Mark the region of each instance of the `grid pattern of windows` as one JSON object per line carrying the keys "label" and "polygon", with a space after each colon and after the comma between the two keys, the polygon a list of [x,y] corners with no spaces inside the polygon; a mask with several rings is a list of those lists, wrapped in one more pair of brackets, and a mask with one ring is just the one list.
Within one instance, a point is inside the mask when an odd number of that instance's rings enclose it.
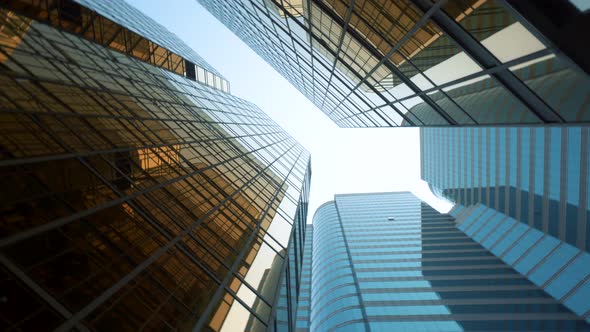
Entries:
{"label": "grid pattern of windows", "polygon": [[[245,0],[197,0],[341,127],[432,126],[524,123],[532,124],[555,123],[589,123],[590,107],[587,97],[590,93],[590,80],[587,74],[561,52],[505,1],[487,0],[458,0],[438,1],[416,0]],[[478,104],[481,98],[488,98],[490,103]]]}
{"label": "grid pattern of windows", "polygon": [[0,197],[0,286],[3,291],[0,312],[0,330],[162,331],[239,329],[235,324],[270,325],[280,278],[298,280],[303,249],[292,244],[303,242],[310,172],[309,153],[256,106],[226,93],[73,34],[39,22],[0,6],[0,181],[3,187]]}
{"label": "grid pattern of windows", "polygon": [[590,301],[579,301],[589,292],[590,282],[590,254],[520,222],[482,204],[477,204],[466,208],[458,204],[450,213],[456,217],[458,228],[493,254],[511,266],[518,272],[543,289],[578,315],[586,318],[590,323]]}
{"label": "grid pattern of windows", "polygon": [[104,46],[153,65],[184,76],[225,92],[229,92],[229,83],[214,69],[177,37],[159,24],[122,0],[114,0],[107,2],[92,0],[57,0],[32,2],[25,0],[10,0],[6,5],[13,10],[62,30],[75,34]]}
{"label": "grid pattern of windows", "polygon": [[[514,330],[525,331],[590,330],[580,312],[573,313],[517,271],[527,268],[519,264],[516,271],[462,231],[464,223],[490,219],[494,211],[485,216],[477,214],[460,224],[459,229],[452,215],[440,214],[409,192],[336,195],[335,200],[320,207],[313,218],[314,226],[310,331],[343,329],[361,331],[401,330],[422,331],[499,331]],[[557,245],[551,241],[545,241],[542,246],[551,247]],[[492,224],[483,228],[487,235]],[[536,251],[530,251],[529,255],[537,255]],[[583,302],[577,297],[570,300]]]}
{"label": "grid pattern of windows", "polygon": [[[230,93],[230,87],[229,82],[214,68],[210,65],[199,55],[174,34],[167,30],[158,23],[134,7],[121,0],[112,0],[107,2],[92,0],[69,0],[76,2],[93,11],[90,15],[95,14],[103,15],[120,25],[130,30],[156,44],[152,46],[149,52],[155,59],[149,63],[156,65],[172,66],[176,54],[184,59],[184,72],[175,71],[180,74],[209,86]],[[130,40],[124,40],[122,44],[136,46],[140,43],[133,44]],[[157,48],[160,47],[170,51],[168,53],[162,52]],[[95,18],[89,17],[87,22],[98,20]],[[126,54],[134,53],[126,49]],[[123,38],[118,35],[114,40]],[[86,29],[91,29],[95,26],[93,26]],[[196,66],[193,70],[191,66]],[[123,34],[122,30],[119,34]]]}
{"label": "grid pattern of windows", "polygon": [[339,221],[337,208],[334,202],[329,202],[317,209],[313,219],[314,230],[312,253],[311,297],[309,321],[310,320],[310,331],[329,330],[352,320],[362,325],[364,314],[360,297],[353,273],[349,252],[342,227]]}
{"label": "grid pattern of windows", "polygon": [[422,178],[445,197],[467,207],[477,203],[481,203],[536,229],[586,251],[590,248],[590,130],[586,127],[560,127],[538,128],[523,127],[505,128],[421,128],[421,156]]}
{"label": "grid pattern of windows", "polygon": [[303,284],[305,277],[305,261],[309,251],[306,245],[312,235],[312,229],[306,225],[308,209],[308,204],[311,174],[311,168],[308,167],[299,202],[288,250],[287,264],[284,264],[283,278],[279,295],[278,302],[275,306],[276,310],[276,317],[274,321],[274,331],[294,331],[296,328],[296,323],[298,312],[298,302],[301,296],[300,292],[310,292]]}
{"label": "grid pattern of windows", "polygon": [[300,332],[309,331],[310,321],[311,286],[312,260],[313,236],[313,225],[311,224],[306,225],[305,240],[303,261],[301,278],[298,302],[297,303],[296,331]]}

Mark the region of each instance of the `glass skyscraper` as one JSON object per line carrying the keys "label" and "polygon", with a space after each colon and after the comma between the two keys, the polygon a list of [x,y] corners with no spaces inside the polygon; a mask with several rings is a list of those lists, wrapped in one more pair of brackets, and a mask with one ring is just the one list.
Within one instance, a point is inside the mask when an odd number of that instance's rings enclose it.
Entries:
{"label": "glass skyscraper", "polygon": [[551,127],[543,128],[515,127],[501,128],[421,128],[421,143],[422,177],[437,194],[456,203],[456,207],[451,212],[456,218],[460,228],[475,240],[581,316],[590,319],[590,304],[587,300],[590,289],[590,253],[590,170],[588,162],[590,151],[590,135],[588,127]]}
{"label": "glass skyscraper", "polygon": [[[580,47],[574,34],[588,29],[589,6],[582,1],[572,2],[565,0],[527,2],[508,0],[458,0],[438,1],[416,0],[338,0],[332,1],[310,0],[197,0],[305,95],[340,127],[440,126],[590,123],[590,105],[586,97],[590,94],[588,52]],[[499,98],[499,102],[482,107],[476,103],[483,93]],[[555,99],[552,89],[559,90],[559,98]]]}
{"label": "glass skyscraper", "polygon": [[260,329],[294,326],[311,171],[309,153],[256,106],[229,93],[229,85],[223,77],[170,32],[122,1],[27,1],[13,0],[0,3],[0,248],[0,329],[24,331],[64,330],[98,331],[238,330],[250,325]]}
{"label": "glass skyscraper", "polygon": [[312,252],[311,259],[303,263],[311,265],[311,299],[304,298],[298,315],[301,331],[543,331],[590,331],[590,327],[584,319],[584,314],[574,313],[533,283],[518,270],[513,268],[464,232],[461,221],[448,214],[441,214],[408,192],[335,195],[334,201],[325,203],[316,212],[313,219],[313,238],[305,244]]}
{"label": "glass skyscraper", "polygon": [[553,127],[545,128],[512,127],[508,128],[421,128],[421,167],[422,177],[438,194],[459,204],[469,206],[481,203],[583,250],[590,248],[590,170],[589,164],[590,146],[590,133],[588,127]]}

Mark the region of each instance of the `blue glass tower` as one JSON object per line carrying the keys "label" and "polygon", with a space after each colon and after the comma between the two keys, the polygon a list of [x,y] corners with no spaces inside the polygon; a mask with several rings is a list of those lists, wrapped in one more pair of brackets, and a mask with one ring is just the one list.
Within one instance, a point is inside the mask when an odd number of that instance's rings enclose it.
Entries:
{"label": "blue glass tower", "polygon": [[439,213],[408,192],[336,195],[334,201],[327,202],[318,209],[313,219],[312,265],[309,331],[337,330],[342,331],[524,331],[585,331],[590,329],[583,317],[572,312],[465,233],[452,215]]}
{"label": "blue glass tower", "polygon": [[494,254],[579,315],[589,319],[590,303],[585,299],[590,292],[590,270],[587,266],[590,261],[588,250],[590,246],[590,172],[588,161],[590,153],[589,129],[585,127],[554,127],[542,128],[515,127],[511,128],[464,128],[449,130],[438,128],[421,129],[421,144],[422,178],[429,183],[433,191],[458,204],[451,212],[457,219],[460,228]]}

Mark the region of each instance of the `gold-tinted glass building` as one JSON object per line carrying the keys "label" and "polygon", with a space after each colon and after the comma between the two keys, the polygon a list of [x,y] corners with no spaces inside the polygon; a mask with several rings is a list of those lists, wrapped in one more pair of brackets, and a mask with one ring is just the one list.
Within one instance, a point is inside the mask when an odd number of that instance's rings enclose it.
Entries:
{"label": "gold-tinted glass building", "polygon": [[[341,127],[438,126],[589,123],[590,119],[590,105],[585,97],[590,95],[588,53],[579,45],[571,42],[573,31],[586,31],[590,24],[590,5],[575,5],[566,0],[542,1],[524,5],[512,0],[454,0],[440,1],[418,0],[260,0],[245,1],[197,0],[287,79]],[[484,80],[517,109],[523,116],[512,116],[513,109],[497,107],[482,114],[480,106],[462,102],[460,90]],[[567,107],[554,103],[544,91],[528,84],[529,72],[540,70],[536,75],[551,75],[556,69],[563,70],[552,82],[558,87],[578,89],[574,95],[565,94]],[[543,6],[555,8],[555,13],[541,10]],[[538,66],[550,59],[554,66]]]}
{"label": "gold-tinted glass building", "polygon": [[[51,330],[118,331],[238,330],[250,323],[261,328],[294,324],[294,318],[280,315],[279,295],[297,296],[290,289],[299,272],[310,177],[310,154],[256,106],[230,94],[227,81],[170,32],[122,1],[10,1],[0,3],[0,238],[0,329],[31,331]],[[276,277],[264,278],[270,268]]]}

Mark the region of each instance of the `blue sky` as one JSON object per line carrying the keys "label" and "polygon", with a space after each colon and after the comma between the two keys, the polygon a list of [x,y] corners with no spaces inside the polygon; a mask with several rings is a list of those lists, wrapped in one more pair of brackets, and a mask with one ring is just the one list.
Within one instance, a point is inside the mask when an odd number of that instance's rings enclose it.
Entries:
{"label": "blue sky", "polygon": [[419,133],[417,128],[388,128],[346,129],[339,128],[304,96],[222,24],[211,15],[195,0],[126,0],[180,37],[231,83],[231,93],[256,104],[309,150],[312,156],[312,177],[309,221],[318,206],[332,199],[334,194],[412,190],[420,197],[436,207],[440,204],[430,193],[426,185],[420,181],[419,152]]}

